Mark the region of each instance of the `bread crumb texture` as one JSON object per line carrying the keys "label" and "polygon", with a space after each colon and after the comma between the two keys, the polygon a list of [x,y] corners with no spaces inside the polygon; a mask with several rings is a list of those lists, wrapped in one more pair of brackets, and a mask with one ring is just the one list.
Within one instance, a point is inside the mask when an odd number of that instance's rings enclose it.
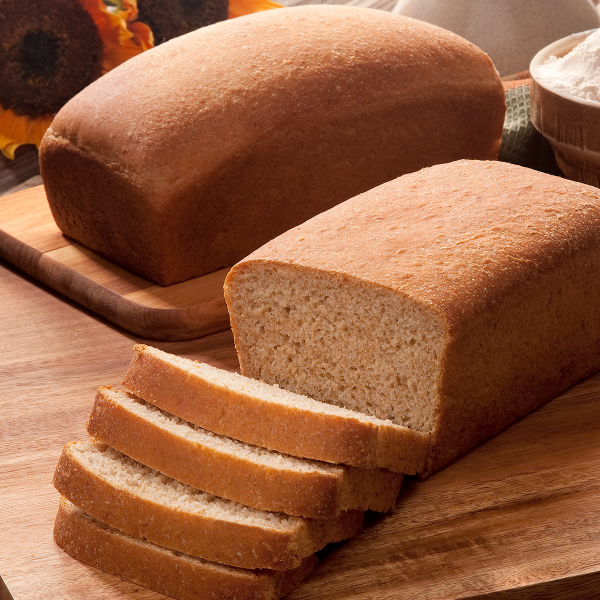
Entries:
{"label": "bread crumb texture", "polygon": [[124,490],[146,500],[170,507],[171,510],[207,516],[214,519],[232,520],[259,527],[273,528],[290,531],[300,526],[302,519],[283,514],[257,510],[229,500],[215,496],[184,484],[124,455],[106,444],[81,442],[69,444],[68,450],[79,464],[100,478],[111,483],[114,488]]}

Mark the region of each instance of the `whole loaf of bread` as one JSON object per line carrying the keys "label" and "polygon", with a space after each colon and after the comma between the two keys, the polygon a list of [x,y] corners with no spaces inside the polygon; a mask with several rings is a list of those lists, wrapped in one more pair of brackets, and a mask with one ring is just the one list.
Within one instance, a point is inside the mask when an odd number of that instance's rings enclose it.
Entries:
{"label": "whole loaf of bread", "polygon": [[167,285],[229,266],[280,233],[345,200],[404,173],[461,158],[495,159],[500,145],[505,107],[503,88],[491,60],[483,52],[460,37],[429,24],[372,9],[338,6],[309,6],[266,11],[209,26],[161,45],[121,65],[82,91],[58,113],[40,148],[41,170],[50,206],[57,224],[67,236],[152,281]]}
{"label": "whole loaf of bread", "polygon": [[501,162],[459,161],[411,173],[353,198],[278,237],[236,265],[226,279],[225,290],[242,373],[325,402],[339,405],[432,434],[432,445],[422,476],[437,470],[600,368],[600,189]]}

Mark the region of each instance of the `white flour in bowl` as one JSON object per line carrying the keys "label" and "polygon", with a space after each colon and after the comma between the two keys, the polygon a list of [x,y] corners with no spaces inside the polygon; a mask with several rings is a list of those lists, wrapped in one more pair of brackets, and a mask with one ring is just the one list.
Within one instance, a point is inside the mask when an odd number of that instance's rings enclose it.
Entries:
{"label": "white flour in bowl", "polygon": [[600,28],[587,37],[584,41],[563,57],[559,58],[552,56],[542,65],[538,66],[536,78],[543,86],[557,92],[593,101],[600,102]]}

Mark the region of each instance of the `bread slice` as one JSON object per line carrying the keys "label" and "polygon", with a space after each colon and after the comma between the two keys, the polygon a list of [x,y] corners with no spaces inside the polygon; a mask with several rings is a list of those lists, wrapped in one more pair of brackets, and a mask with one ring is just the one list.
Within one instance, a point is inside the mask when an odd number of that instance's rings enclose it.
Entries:
{"label": "bread slice", "polygon": [[368,470],[292,457],[205,431],[133,396],[107,387],[101,387],[98,392],[87,427],[91,435],[132,458],[179,481],[196,488],[258,509],[314,518],[333,518],[348,510],[372,510],[384,512],[393,507],[402,481],[402,475],[383,470],[374,469]]}
{"label": "bread slice", "polygon": [[70,443],[65,446],[56,468],[53,483],[61,495],[90,515],[130,535],[183,553],[228,565],[250,569],[265,568],[279,570],[288,570],[299,566],[304,559],[330,543],[350,538],[361,530],[364,514],[360,511],[348,511],[333,519],[310,519],[260,511],[201,491],[181,483],[135,461],[103,443],[88,441]]}
{"label": "bread slice", "polygon": [[501,162],[460,161],[425,169],[389,182],[354,198],[285,233],[236,265],[227,276],[225,291],[242,373],[311,397],[432,433],[432,447],[421,476],[434,472],[600,368],[600,189]]}
{"label": "bread slice", "polygon": [[126,387],[145,400],[192,423],[216,433],[296,456],[366,468],[383,468],[412,475],[423,467],[430,440],[429,434],[360,413],[317,401],[271,385],[164,352],[145,345],[136,345],[133,358],[123,382]]}
{"label": "bread slice", "polygon": [[54,529],[54,541],[68,554],[87,564],[160,593],[182,600],[216,600],[222,598],[234,598],[238,600],[276,600],[290,593],[315,566],[317,559],[313,556],[305,559],[299,567],[288,571],[248,570],[230,567],[179,553],[130,536],[88,515],[61,497]]}

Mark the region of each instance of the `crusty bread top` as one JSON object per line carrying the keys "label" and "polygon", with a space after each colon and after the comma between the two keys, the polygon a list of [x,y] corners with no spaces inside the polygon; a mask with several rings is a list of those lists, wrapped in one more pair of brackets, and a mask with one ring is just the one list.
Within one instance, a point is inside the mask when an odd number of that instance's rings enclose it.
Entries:
{"label": "crusty bread top", "polygon": [[330,273],[332,277],[351,278],[409,296],[431,309],[445,322],[449,333],[466,332],[480,314],[507,299],[515,288],[525,288],[549,271],[577,254],[600,244],[600,189],[505,163],[463,160],[422,170],[389,182],[345,202],[274,239],[236,265],[227,277],[225,289],[248,268],[257,263],[290,265],[296,268]]}
{"label": "crusty bread top", "polygon": [[[363,113],[382,111],[418,96],[421,101],[454,86],[461,92],[488,99],[497,119],[485,114],[490,129],[489,158],[495,158],[499,147],[504,103],[501,83],[490,58],[472,44],[449,32],[425,23],[373,9],[341,6],[308,6],[261,12],[202,28],[135,57],[93,83],[69,102],[56,117],[40,149],[57,137],[67,139],[84,152],[92,152],[118,172],[126,168],[131,182],[152,190],[169,190],[174,194],[189,181],[189,173],[209,173],[275,129],[285,130],[287,122],[301,122],[304,118],[331,125],[337,115],[360,118]],[[356,90],[360,90],[360,102],[356,102]],[[157,168],[168,162],[169,169]]]}

